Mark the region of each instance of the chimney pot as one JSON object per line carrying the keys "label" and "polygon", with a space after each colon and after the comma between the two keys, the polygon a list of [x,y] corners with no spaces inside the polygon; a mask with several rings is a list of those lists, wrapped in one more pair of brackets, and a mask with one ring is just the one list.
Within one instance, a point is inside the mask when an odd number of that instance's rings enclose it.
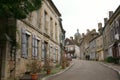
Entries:
{"label": "chimney pot", "polygon": [[70,37],[71,40],[73,40],[73,37]]}
{"label": "chimney pot", "polygon": [[102,23],[100,23],[102,22],[98,23],[98,30],[102,28]]}
{"label": "chimney pot", "polygon": [[109,11],[109,17],[110,19],[113,14],[113,11]]}
{"label": "chimney pot", "polygon": [[109,18],[104,18],[104,25],[107,23],[108,19]]}

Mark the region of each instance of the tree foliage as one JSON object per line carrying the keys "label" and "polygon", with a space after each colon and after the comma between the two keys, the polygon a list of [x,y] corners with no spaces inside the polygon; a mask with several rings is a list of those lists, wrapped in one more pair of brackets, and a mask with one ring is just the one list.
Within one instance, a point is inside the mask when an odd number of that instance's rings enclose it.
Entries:
{"label": "tree foliage", "polygon": [[42,0],[0,0],[0,16],[14,17],[14,18],[18,19],[22,19],[26,18],[29,13],[40,8],[41,6]]}

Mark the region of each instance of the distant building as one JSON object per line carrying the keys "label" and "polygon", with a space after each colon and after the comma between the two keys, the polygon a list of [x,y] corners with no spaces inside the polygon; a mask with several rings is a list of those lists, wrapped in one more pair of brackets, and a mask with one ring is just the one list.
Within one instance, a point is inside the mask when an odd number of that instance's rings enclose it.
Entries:
{"label": "distant building", "polygon": [[72,36],[71,38],[70,36],[70,39],[68,38],[65,39],[65,48],[67,55],[73,57],[71,56],[75,56],[75,43]]}
{"label": "distant building", "polygon": [[96,45],[97,41],[96,43],[96,37],[92,39],[89,43],[89,50],[87,56],[88,54],[90,58],[88,59],[95,60],[99,57],[98,56],[96,50]]}
{"label": "distant building", "polygon": [[70,40],[69,38],[66,38],[65,43],[66,43],[65,47],[67,55],[72,57],[79,58],[80,58],[80,47],[78,46],[72,36],[71,38],[70,36]]}
{"label": "distant building", "polygon": [[96,47],[97,59],[100,61],[104,60],[104,56],[103,47],[103,37],[104,36],[100,35],[96,38]]}
{"label": "distant building", "polygon": [[87,32],[86,36],[83,32],[80,44],[80,57],[81,59],[85,59],[88,54],[89,56],[89,42],[94,38],[98,36],[98,34],[95,29],[94,29],[90,31],[88,29]]}

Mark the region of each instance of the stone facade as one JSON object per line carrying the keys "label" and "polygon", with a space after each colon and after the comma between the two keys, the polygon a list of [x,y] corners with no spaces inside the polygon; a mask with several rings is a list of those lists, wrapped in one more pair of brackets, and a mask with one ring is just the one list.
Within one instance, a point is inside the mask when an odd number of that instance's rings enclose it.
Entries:
{"label": "stone facade", "polygon": [[94,60],[96,60],[98,56],[96,52],[96,45],[97,41],[96,43],[96,37],[92,39],[89,43],[89,48],[87,56],[88,55],[89,55],[89,59]]}
{"label": "stone facade", "polygon": [[96,50],[98,57],[97,59],[100,61],[104,60],[103,45],[103,37],[104,36],[100,35],[96,38]]}
{"label": "stone facade", "polygon": [[75,43],[72,36],[70,39],[68,38],[65,39],[65,49],[68,56],[74,56],[75,54]]}
{"label": "stone facade", "polygon": [[109,13],[109,19],[106,19],[105,17],[105,24],[103,32],[103,37],[104,51],[105,57],[107,57],[112,56],[118,58],[116,57],[120,57],[120,50],[119,52],[120,48],[120,6],[119,6],[114,13],[111,11]]}
{"label": "stone facade", "polygon": [[85,36],[84,32],[82,35],[81,42],[79,46],[80,46],[80,57],[81,59],[85,59],[86,56],[89,55],[89,42],[94,38],[97,36],[98,36],[98,34],[95,29],[94,29],[90,31],[88,30],[87,29],[87,34]]}
{"label": "stone facade", "polygon": [[[8,57],[9,57],[11,56],[7,53],[10,53],[9,50],[7,50],[5,57],[5,64],[3,64],[5,68],[1,68],[0,71],[3,73],[0,73],[5,75],[7,76],[1,76],[4,80],[8,80],[6,79],[10,77],[14,77],[16,78],[21,77],[24,73],[29,71],[29,70],[26,65],[31,62],[31,61],[36,60],[42,64],[40,65],[44,65],[45,64],[45,60],[46,58],[50,58],[51,61],[49,62],[57,64],[60,63],[61,51],[60,43],[63,44],[64,44],[65,32],[62,26],[61,21],[61,15],[57,8],[55,6],[52,0],[45,0],[42,2],[42,6],[40,9],[29,14],[27,18],[22,20],[16,20],[17,31],[16,32],[16,40],[18,44],[19,47],[16,50],[16,54],[10,57],[16,57],[14,61],[10,61]],[[3,72],[1,70],[7,70]],[[5,48],[8,49],[10,48],[8,47]],[[60,42],[61,41],[63,42]],[[1,47],[0,49],[1,50]],[[0,53],[1,55],[1,52]],[[7,66],[8,65],[10,66]]]}

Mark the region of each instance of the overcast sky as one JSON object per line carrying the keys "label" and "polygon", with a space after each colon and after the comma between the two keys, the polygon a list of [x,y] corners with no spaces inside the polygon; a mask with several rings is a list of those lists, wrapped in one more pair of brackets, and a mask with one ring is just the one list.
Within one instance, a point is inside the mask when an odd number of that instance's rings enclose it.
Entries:
{"label": "overcast sky", "polygon": [[[120,4],[120,0],[53,0],[54,3],[62,15],[62,20],[63,18],[62,24],[63,22],[63,27],[66,31],[66,37],[74,36],[74,35],[77,31],[78,28],[79,30],[79,31],[82,35],[82,33],[86,33],[86,29],[90,29],[90,30],[94,29],[98,29],[97,24],[100,22],[104,23],[104,18],[109,16],[109,11],[115,11]],[[103,25],[104,27],[104,24]]]}

